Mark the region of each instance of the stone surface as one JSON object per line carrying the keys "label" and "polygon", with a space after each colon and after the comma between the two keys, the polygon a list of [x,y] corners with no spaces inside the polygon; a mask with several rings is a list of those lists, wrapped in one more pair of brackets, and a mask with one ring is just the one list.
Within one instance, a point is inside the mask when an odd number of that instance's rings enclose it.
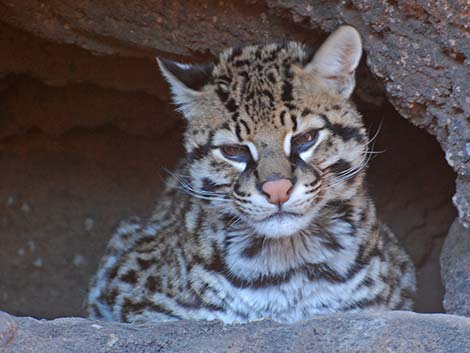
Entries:
{"label": "stone surface", "polygon": [[441,271],[443,280],[445,287],[444,307],[446,312],[459,315],[470,316],[470,231],[466,229],[456,220],[453,224],[445,241],[441,256]]}
{"label": "stone surface", "polygon": [[[0,315],[0,334],[9,338],[5,341],[0,341],[0,351],[7,353],[36,353],[82,352],[93,353],[104,352],[111,353],[116,352],[139,353],[150,352],[181,353],[251,352],[255,353],[318,352],[370,353],[383,352],[432,352],[467,353],[470,348],[470,319],[454,316],[437,314],[427,315],[404,312],[379,313],[321,316],[310,320],[289,325],[282,325],[267,321],[262,321],[244,325],[224,326],[220,323],[187,321],[157,324],[148,324],[140,326],[93,321],[77,318],[58,319],[51,321],[40,321],[30,318],[15,318],[5,314]],[[4,327],[13,327],[9,331]]]}

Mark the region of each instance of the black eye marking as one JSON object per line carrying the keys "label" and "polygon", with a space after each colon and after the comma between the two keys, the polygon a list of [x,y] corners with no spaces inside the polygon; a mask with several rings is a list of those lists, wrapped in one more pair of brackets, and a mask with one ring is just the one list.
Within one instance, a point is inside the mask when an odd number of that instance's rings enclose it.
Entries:
{"label": "black eye marking", "polygon": [[224,157],[230,160],[240,162],[248,162],[251,158],[251,156],[249,148],[245,145],[224,145],[219,147]]}
{"label": "black eye marking", "polygon": [[292,136],[291,143],[293,151],[299,153],[303,152],[307,150],[311,147],[317,142],[319,133],[318,134],[318,130],[313,129],[293,137]]}

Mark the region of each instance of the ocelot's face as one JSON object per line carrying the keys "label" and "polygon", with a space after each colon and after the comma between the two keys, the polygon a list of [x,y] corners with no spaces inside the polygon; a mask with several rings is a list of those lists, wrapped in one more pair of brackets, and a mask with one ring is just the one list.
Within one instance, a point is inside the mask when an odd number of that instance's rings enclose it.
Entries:
{"label": "ocelot's face", "polygon": [[[240,219],[256,233],[269,237],[289,236],[305,229],[323,209],[332,206],[339,195],[353,194],[362,180],[362,171],[366,163],[367,139],[360,117],[348,100],[354,84],[353,72],[361,53],[355,53],[354,38],[333,38],[323,46],[313,60],[303,46],[296,44],[245,47],[240,50],[229,50],[221,55],[217,64],[207,69],[208,80],[189,89],[181,74],[190,67],[162,63],[164,72],[171,84],[175,100],[188,120],[185,142],[190,177],[182,183],[188,192],[207,201],[209,205],[218,209],[220,213],[234,216]],[[322,65],[325,56],[337,54],[338,46],[354,57],[351,64],[343,54],[337,74],[331,75]],[[198,67],[200,78],[204,77],[204,69]],[[350,32],[341,34],[347,37]]]}

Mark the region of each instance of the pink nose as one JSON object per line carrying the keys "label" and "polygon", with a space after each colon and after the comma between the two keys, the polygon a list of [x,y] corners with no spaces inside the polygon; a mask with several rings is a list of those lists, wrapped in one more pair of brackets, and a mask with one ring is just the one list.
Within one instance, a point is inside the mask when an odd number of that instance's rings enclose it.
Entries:
{"label": "pink nose", "polygon": [[279,179],[277,180],[264,182],[262,186],[262,190],[269,196],[269,202],[273,204],[281,204],[285,202],[289,199],[290,194],[293,184],[289,179]]}

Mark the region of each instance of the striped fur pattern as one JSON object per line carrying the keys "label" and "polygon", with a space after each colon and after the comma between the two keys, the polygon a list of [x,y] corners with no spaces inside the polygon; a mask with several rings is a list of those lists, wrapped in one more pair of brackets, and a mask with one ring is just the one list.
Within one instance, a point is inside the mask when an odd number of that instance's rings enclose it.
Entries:
{"label": "striped fur pattern", "polygon": [[[189,66],[161,60],[161,68],[171,87],[175,102],[187,120],[185,139],[186,157],[168,180],[166,189],[150,219],[133,219],[122,223],[111,240],[89,292],[89,313],[92,318],[139,323],[182,319],[217,320],[230,323],[268,318],[281,322],[292,322],[320,314],[344,311],[411,309],[415,290],[415,277],[413,265],[388,228],[377,220],[374,204],[366,190],[365,173],[370,143],[359,114],[348,98],[354,87],[354,72],[362,51],[360,39],[354,28],[344,26],[337,30],[314,55],[305,47],[297,43],[252,46],[224,51],[215,64]],[[287,177],[293,184],[288,200],[280,205],[269,202],[259,185],[275,176]],[[224,146],[243,146],[243,158],[225,153]],[[310,133],[307,144],[295,144],[304,133]]]}

